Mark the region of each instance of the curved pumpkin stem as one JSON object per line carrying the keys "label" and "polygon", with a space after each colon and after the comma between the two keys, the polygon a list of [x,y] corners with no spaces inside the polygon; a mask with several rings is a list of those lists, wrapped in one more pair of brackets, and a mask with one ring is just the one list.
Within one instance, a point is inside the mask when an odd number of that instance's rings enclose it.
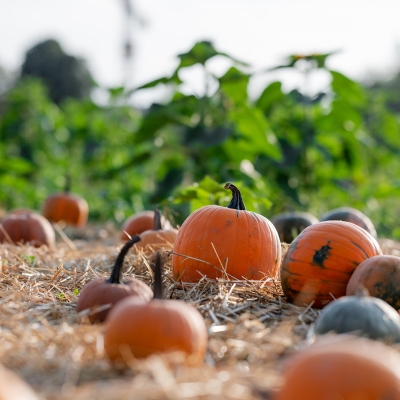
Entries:
{"label": "curved pumpkin stem", "polygon": [[116,260],[109,279],[107,281],[108,283],[119,284],[124,284],[123,280],[122,269],[124,259],[127,253],[132,246],[136,243],[140,241],[140,237],[137,235],[135,235],[123,246]]}
{"label": "curved pumpkin stem", "polygon": [[239,189],[234,185],[229,182],[225,184],[224,189],[228,189],[232,191],[232,199],[228,206],[226,207],[229,208],[239,210],[246,210],[246,208],[242,198],[242,196]]}
{"label": "curved pumpkin stem", "polygon": [[161,218],[161,214],[159,210],[157,209],[155,209],[154,212],[154,221],[153,230],[162,230]]}
{"label": "curved pumpkin stem", "polygon": [[163,297],[162,276],[162,267],[161,256],[160,252],[157,252],[155,258],[154,269],[153,267],[154,275],[154,279],[153,290],[154,294],[153,298],[156,299],[162,299]]}

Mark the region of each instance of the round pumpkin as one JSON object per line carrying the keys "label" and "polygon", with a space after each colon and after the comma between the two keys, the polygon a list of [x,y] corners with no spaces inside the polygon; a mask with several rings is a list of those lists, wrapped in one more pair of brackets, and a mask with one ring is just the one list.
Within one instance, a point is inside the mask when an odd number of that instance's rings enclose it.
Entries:
{"label": "round pumpkin", "polygon": [[10,213],[3,218],[0,223],[0,243],[10,242],[15,244],[22,243],[30,244],[36,247],[44,245],[51,247],[55,244],[55,233],[53,227],[47,219],[40,215],[33,212],[25,213],[21,211],[17,213]]}
{"label": "round pumpkin", "polygon": [[320,218],[320,221],[337,220],[345,221],[353,223],[359,226],[364,229],[369,233],[375,238],[377,238],[377,233],[373,223],[365,214],[358,210],[354,208],[348,207],[341,207],[329,211]]}
{"label": "round pumpkin", "polygon": [[126,297],[131,296],[137,297],[138,301],[147,302],[151,300],[153,293],[149,286],[136,278],[128,277],[123,278],[122,269],[124,259],[129,250],[134,244],[139,242],[140,238],[136,235],[122,247],[122,248],[116,260],[109,279],[98,278],[88,283],[81,291],[78,300],[76,309],[78,313],[84,310],[97,308],[110,303],[111,307],[100,311],[89,314],[88,317],[91,323],[99,323],[104,322],[111,309],[121,300]]}
{"label": "round pumpkin", "polygon": [[330,303],[322,310],[315,323],[314,330],[314,334],[325,334],[330,332],[339,333],[352,333],[372,339],[377,339],[384,340],[388,342],[400,342],[400,316],[396,310],[384,301],[380,299],[363,294],[360,289],[355,296],[344,296]]}
{"label": "round pumpkin", "polygon": [[88,204],[85,199],[79,196],[66,192],[64,193],[59,193],[49,196],[44,202],[42,214],[49,220],[53,222],[58,222],[62,221],[66,223],[80,228],[85,226],[87,222],[89,209]]}
{"label": "round pumpkin", "polygon": [[283,373],[283,383],[279,391],[272,399],[277,400],[292,400],[296,399],[313,400],[331,400],[335,399],[352,400],[400,400],[400,377],[399,372],[400,358],[398,352],[392,348],[381,343],[364,338],[340,335],[340,338],[322,340],[298,352],[287,361]]}
{"label": "round pumpkin", "polygon": [[272,217],[271,220],[277,231],[281,242],[290,243],[299,235],[299,233],[307,227],[316,223],[319,222],[318,218],[310,213],[306,212],[286,212],[284,213],[280,213]]}
{"label": "round pumpkin", "polygon": [[283,291],[288,301],[300,306],[311,305],[316,308],[321,308],[333,300],[345,295],[347,284],[356,267],[367,258],[382,254],[377,242],[368,232],[356,225],[349,222],[332,220],[317,223],[306,228],[299,235],[290,245],[283,259],[281,269],[281,282]]}
{"label": "round pumpkin", "polygon": [[[155,212],[148,210],[138,212],[131,216],[123,223],[120,234],[120,240],[129,240],[129,238],[135,235],[139,235],[145,231],[152,230],[154,226],[154,218]],[[170,223],[162,214],[161,219],[161,224],[164,229],[168,230],[172,228]]]}
{"label": "round pumpkin", "polygon": [[346,293],[348,295],[354,295],[359,286],[366,288],[370,295],[383,300],[397,310],[400,309],[400,257],[391,255],[380,255],[378,256],[372,257],[362,262],[356,269],[350,279],[347,286]]}
{"label": "round pumpkin", "polygon": [[189,304],[178,300],[162,300],[162,282],[160,253],[156,254],[155,265],[154,298],[148,303],[144,303],[131,296],[118,303],[110,313],[106,321],[106,327],[104,335],[104,343],[105,351],[110,360],[129,363],[130,357],[143,358],[153,354],[158,354],[170,352],[181,352],[186,355],[186,363],[191,364],[196,364],[203,360],[207,346],[207,329],[203,318],[199,312]]}
{"label": "round pumpkin", "polygon": [[152,252],[163,249],[166,250],[172,250],[178,233],[178,229],[163,229],[161,221],[161,214],[159,210],[154,210],[154,216],[153,227],[151,230],[147,230],[143,232],[139,235],[141,240],[136,247],[137,249],[141,249],[145,251],[152,251]]}
{"label": "round pumpkin", "polygon": [[239,188],[228,182],[224,188],[232,191],[232,200],[227,207],[212,205],[202,207],[191,214],[184,222],[179,230],[173,251],[172,262],[173,275],[175,280],[185,282],[198,282],[204,275],[212,279],[220,278],[231,279],[243,279],[260,280],[266,277],[275,277],[279,269],[281,258],[281,246],[278,234],[272,223],[264,216],[246,210]]}
{"label": "round pumpkin", "polygon": [[0,400],[39,400],[39,398],[29,384],[27,383],[20,377],[16,373],[1,365],[0,368]]}

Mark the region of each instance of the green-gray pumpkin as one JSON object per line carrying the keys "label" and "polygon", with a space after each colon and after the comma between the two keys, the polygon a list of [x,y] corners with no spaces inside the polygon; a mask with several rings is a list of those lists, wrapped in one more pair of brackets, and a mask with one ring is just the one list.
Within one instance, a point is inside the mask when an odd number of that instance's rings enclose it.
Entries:
{"label": "green-gray pumpkin", "polygon": [[359,294],[355,296],[344,296],[328,304],[321,312],[315,323],[314,330],[314,334],[324,334],[330,332],[339,333],[351,333],[373,339],[383,340],[391,342],[400,342],[400,316],[397,311],[383,300],[363,294]]}

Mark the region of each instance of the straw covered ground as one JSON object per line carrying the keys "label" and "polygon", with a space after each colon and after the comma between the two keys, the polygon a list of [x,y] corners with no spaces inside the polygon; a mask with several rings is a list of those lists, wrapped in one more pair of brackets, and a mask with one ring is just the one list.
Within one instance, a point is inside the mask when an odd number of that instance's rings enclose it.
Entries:
{"label": "straw covered ground", "polygon": [[[19,375],[32,386],[41,399],[60,400],[73,398],[78,400],[95,399],[268,399],[270,390],[280,385],[280,372],[287,355],[305,343],[310,333],[310,327],[318,314],[315,309],[298,307],[285,303],[279,281],[258,283],[235,281],[212,281],[205,278],[197,285],[181,287],[174,282],[170,274],[170,260],[166,263],[164,277],[165,297],[189,302],[199,310],[205,319],[209,330],[208,350],[203,364],[196,367],[184,367],[178,354],[133,361],[129,367],[121,370],[110,364],[103,353],[102,326],[89,324],[86,313],[76,314],[76,303],[79,290],[92,279],[108,275],[121,246],[117,233],[112,226],[92,227],[80,233],[58,230],[58,240],[54,250],[7,244],[0,245],[1,270],[0,295],[0,360],[7,367]],[[136,277],[151,285],[153,275],[146,258],[131,252],[126,258],[125,273]],[[379,240],[383,253],[400,255],[400,244],[389,240]]]}

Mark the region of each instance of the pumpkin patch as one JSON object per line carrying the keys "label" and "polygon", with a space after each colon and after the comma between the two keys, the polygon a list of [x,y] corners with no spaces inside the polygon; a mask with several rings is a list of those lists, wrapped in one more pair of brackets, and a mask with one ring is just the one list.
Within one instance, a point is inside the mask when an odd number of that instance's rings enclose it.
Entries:
{"label": "pumpkin patch", "polygon": [[354,224],[343,221],[323,221],[308,227],[292,242],[282,262],[281,275],[282,288],[289,301],[301,306],[310,305],[316,308],[321,308],[333,300],[345,295],[348,281],[358,265],[368,258],[382,254],[381,250],[375,239],[366,231]]}

